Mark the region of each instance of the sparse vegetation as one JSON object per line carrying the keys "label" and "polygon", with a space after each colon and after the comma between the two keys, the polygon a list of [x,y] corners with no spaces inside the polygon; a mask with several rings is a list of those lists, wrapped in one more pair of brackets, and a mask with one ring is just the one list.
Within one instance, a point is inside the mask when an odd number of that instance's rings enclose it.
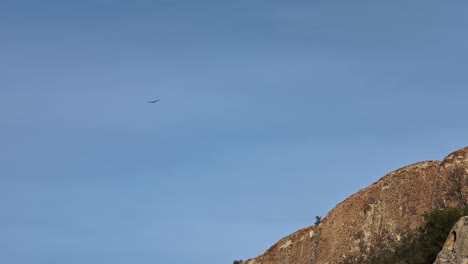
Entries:
{"label": "sparse vegetation", "polygon": [[421,228],[415,234],[409,234],[403,238],[401,243],[393,247],[393,250],[389,249],[383,245],[374,245],[369,249],[361,245],[361,251],[355,256],[351,256],[342,263],[383,264],[432,264],[441,250],[444,243],[447,238],[450,231],[454,224],[463,216],[468,215],[468,208],[463,209],[453,208],[447,208],[434,211],[424,216],[426,221]]}
{"label": "sparse vegetation", "polygon": [[385,257],[379,262],[374,262],[381,264],[393,263],[416,264],[432,264],[435,260],[438,254],[442,249],[443,245],[447,238],[450,231],[453,226],[463,215],[467,215],[468,211],[466,209],[450,208],[436,210],[425,216],[425,222],[417,234],[411,235],[404,238],[403,243],[396,248],[394,253],[390,256]]}
{"label": "sparse vegetation", "polygon": [[234,259],[233,264],[239,264],[243,263],[243,262],[242,258],[241,260],[235,260]]}
{"label": "sparse vegetation", "polygon": [[317,225],[321,223],[322,219],[322,217],[320,216],[316,216],[315,219],[316,219],[314,225]]}

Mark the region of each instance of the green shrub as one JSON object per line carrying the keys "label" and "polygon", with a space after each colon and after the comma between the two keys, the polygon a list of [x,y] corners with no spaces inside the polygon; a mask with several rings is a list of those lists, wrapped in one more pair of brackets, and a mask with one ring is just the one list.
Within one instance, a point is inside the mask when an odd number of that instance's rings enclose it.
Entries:
{"label": "green shrub", "polygon": [[416,232],[403,237],[400,243],[392,248],[378,243],[371,248],[366,248],[362,244],[361,250],[357,255],[351,256],[342,262],[344,264],[356,263],[365,264],[432,264],[435,260],[438,254],[442,249],[443,245],[446,240],[453,225],[463,216],[468,215],[468,209],[448,208],[436,210],[428,214],[424,215],[424,225]]}
{"label": "green shrub", "polygon": [[468,209],[449,208],[436,210],[425,215],[425,222],[415,235],[409,235],[403,239],[401,245],[396,248],[394,253],[390,256],[386,256],[376,263],[383,264],[389,263],[420,264],[432,264],[435,260],[438,254],[442,249],[443,245],[447,238],[452,227],[462,216],[467,215]]}
{"label": "green shrub", "polygon": [[319,216],[314,217],[316,218],[314,225],[319,225],[321,223],[322,219],[322,218],[323,217]]}

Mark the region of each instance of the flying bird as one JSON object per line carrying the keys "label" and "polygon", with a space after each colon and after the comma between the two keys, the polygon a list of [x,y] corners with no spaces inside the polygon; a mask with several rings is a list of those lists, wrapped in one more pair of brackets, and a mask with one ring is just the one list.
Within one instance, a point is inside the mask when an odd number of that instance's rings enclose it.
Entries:
{"label": "flying bird", "polygon": [[147,101],[147,103],[155,103],[159,101],[160,100],[155,100],[151,101]]}

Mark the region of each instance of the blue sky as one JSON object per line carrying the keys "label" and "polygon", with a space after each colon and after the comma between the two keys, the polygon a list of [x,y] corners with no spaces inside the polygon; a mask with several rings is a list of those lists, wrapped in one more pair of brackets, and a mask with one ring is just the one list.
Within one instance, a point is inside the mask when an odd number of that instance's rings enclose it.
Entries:
{"label": "blue sky", "polygon": [[[393,170],[418,161],[440,159],[451,152],[466,146],[468,125],[465,121],[468,77],[466,73],[467,49],[468,4],[464,1],[210,1],[115,1],[111,0],[81,1],[7,1],[0,2],[0,166],[0,262],[16,264],[188,263],[220,264],[255,257],[286,235],[314,223],[316,214],[323,216],[339,202]],[[161,99],[157,104],[146,104],[150,99]]]}

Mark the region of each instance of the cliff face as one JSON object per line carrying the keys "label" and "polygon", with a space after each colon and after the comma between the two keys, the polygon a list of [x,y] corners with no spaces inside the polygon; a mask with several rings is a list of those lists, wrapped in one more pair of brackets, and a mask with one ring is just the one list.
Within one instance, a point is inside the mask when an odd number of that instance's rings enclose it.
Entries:
{"label": "cliff face", "polygon": [[468,215],[460,219],[454,226],[450,232],[441,252],[438,255],[436,260],[434,264],[468,264]]}
{"label": "cliff face", "polygon": [[318,226],[313,226],[302,229],[282,239],[263,254],[253,259],[248,260],[245,264],[319,264],[358,263],[369,256],[371,247],[380,251],[388,250],[407,233],[416,231],[423,223],[423,214],[438,208],[461,206],[468,204],[467,166],[468,160],[468,146],[451,154],[442,161],[425,161],[410,165],[390,173],[375,183],[351,196],[333,208]]}

